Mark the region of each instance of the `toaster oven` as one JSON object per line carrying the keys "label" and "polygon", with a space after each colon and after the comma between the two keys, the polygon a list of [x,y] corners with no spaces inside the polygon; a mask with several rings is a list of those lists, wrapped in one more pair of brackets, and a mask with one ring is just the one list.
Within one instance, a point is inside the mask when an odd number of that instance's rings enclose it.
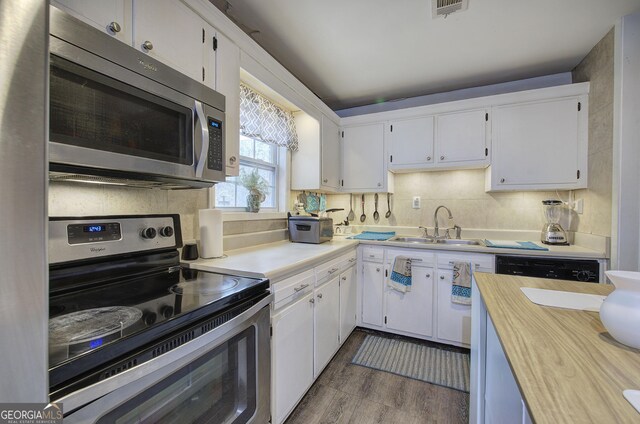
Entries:
{"label": "toaster oven", "polygon": [[333,237],[333,219],[324,217],[302,216],[289,216],[288,220],[289,236],[291,242],[318,244],[330,241]]}

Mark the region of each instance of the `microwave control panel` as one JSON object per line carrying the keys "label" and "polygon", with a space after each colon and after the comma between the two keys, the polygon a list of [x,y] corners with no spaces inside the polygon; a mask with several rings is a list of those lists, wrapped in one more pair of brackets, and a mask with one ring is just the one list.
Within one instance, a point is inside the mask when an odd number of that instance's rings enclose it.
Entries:
{"label": "microwave control panel", "polygon": [[208,153],[207,168],[212,170],[221,171],[224,169],[223,146],[223,133],[222,122],[209,117],[208,119],[209,137],[209,144]]}

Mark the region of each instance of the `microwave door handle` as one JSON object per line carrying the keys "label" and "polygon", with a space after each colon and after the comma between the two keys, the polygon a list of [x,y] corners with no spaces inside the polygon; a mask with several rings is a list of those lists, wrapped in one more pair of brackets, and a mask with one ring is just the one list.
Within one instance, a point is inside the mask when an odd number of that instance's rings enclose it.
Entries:
{"label": "microwave door handle", "polygon": [[[206,161],[207,160],[209,143],[208,142],[208,131],[206,119],[203,108],[202,103],[198,101],[195,101],[195,109],[196,119],[199,123],[201,132],[200,153],[195,157],[196,163],[195,178],[202,178]],[[197,142],[194,142],[194,149],[197,153],[198,149]],[[193,132],[197,131],[197,125]]]}

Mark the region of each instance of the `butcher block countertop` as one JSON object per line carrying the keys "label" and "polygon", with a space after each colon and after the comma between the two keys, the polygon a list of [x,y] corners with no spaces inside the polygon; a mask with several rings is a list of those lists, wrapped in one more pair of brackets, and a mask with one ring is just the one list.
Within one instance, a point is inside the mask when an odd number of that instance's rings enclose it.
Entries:
{"label": "butcher block countertop", "polygon": [[540,306],[533,303],[521,292],[520,287],[529,287],[603,295],[608,295],[614,288],[610,285],[579,283],[535,278],[475,273],[475,280],[531,417],[535,423],[640,423],[640,415],[622,395],[624,389],[640,389],[640,350],[631,348],[616,342],[608,333],[601,323],[598,313]]}

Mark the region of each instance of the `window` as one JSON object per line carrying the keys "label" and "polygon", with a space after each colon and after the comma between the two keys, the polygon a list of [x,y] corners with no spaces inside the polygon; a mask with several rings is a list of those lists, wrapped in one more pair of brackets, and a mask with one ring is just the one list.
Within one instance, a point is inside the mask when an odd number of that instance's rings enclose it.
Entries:
{"label": "window", "polygon": [[241,183],[242,176],[256,173],[264,179],[268,188],[265,198],[261,203],[260,208],[273,209],[278,208],[278,190],[279,172],[284,173],[279,170],[285,164],[279,164],[278,160],[285,148],[291,151],[298,151],[298,140],[293,113],[284,109],[241,82],[240,89],[240,145],[239,177],[228,177],[225,183],[220,183],[215,186],[215,206],[219,208],[246,208],[248,191]]}
{"label": "window", "polygon": [[[277,202],[278,160],[278,146],[241,135],[240,138],[240,174],[250,173],[257,169],[259,175],[267,181],[269,188],[265,201],[261,205],[262,208],[277,208]],[[226,183],[220,183],[215,186],[216,200],[216,207],[227,208],[245,208],[247,205],[247,196],[248,192],[239,182],[239,177],[227,177]]]}

